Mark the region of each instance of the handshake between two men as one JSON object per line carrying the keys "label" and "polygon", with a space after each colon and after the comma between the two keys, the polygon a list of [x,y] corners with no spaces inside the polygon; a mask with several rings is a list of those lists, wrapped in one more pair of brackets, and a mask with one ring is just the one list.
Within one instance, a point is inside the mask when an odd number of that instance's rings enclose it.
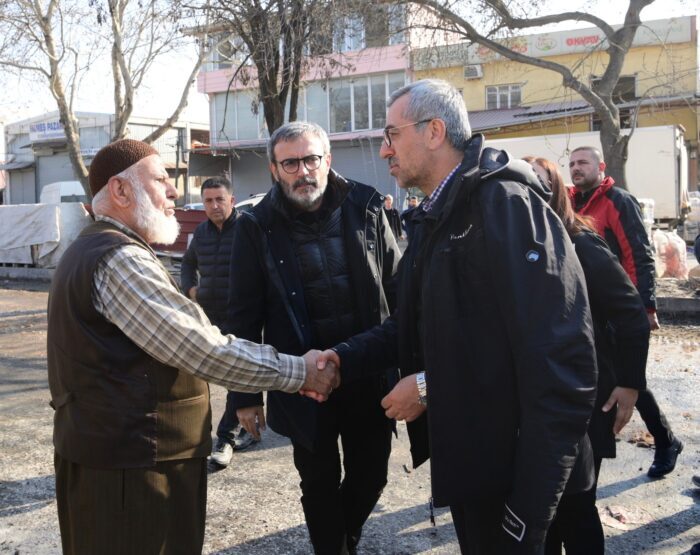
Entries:
{"label": "handshake between two men", "polygon": [[[322,352],[317,350],[310,350],[303,357],[306,363],[307,371],[307,377],[300,393],[321,402],[326,400],[333,390],[338,388],[340,384],[340,358],[334,350],[329,349]],[[420,396],[416,376],[412,374],[402,378],[388,394],[382,399],[381,403],[388,418],[410,422],[418,418],[426,409],[426,405],[420,402]]]}
{"label": "handshake between two men", "polygon": [[[340,373],[340,358],[336,352],[330,349],[324,351],[310,350],[303,356],[306,366],[306,379],[299,393],[320,402],[325,402],[333,391],[339,387],[341,382]],[[428,408],[420,402],[420,397],[415,374],[404,377],[395,386],[381,401],[387,418],[410,422],[416,419]],[[241,424],[256,440],[260,441],[260,431],[266,429],[265,413],[262,406],[250,406],[237,409],[237,417]]]}

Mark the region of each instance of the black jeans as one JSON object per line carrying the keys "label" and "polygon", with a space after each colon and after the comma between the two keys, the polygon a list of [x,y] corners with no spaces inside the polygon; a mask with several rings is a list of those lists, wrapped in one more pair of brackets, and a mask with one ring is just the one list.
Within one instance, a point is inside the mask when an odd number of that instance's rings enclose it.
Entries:
{"label": "black jeans", "polygon": [[656,448],[665,448],[669,447],[675,438],[670,426],[665,416],[658,405],[651,391],[647,389],[639,392],[638,399],[636,403],[636,407],[648,430],[654,438]]}
{"label": "black jeans", "polygon": [[[314,450],[310,451],[298,442],[292,440],[295,465],[301,478],[302,504],[311,541],[316,555],[336,555],[352,553],[359,542],[363,526],[372,511],[386,484],[391,443],[392,423],[385,416],[380,404],[381,395],[375,386],[367,386],[365,381],[341,386],[326,403],[319,406],[318,431]],[[342,443],[344,476],[341,481],[341,457],[338,445],[338,436]]]}
{"label": "black jeans", "polygon": [[237,408],[234,403],[233,394],[230,390],[226,398],[226,406],[217,428],[217,434],[218,438],[233,442],[234,437],[233,436],[234,429],[238,426],[239,422],[236,413]]}
{"label": "black jeans", "polygon": [[547,534],[545,555],[561,555],[562,543],[565,548],[567,555],[604,555],[604,533],[596,505],[596,499],[597,485],[602,459],[597,457],[594,459],[595,469],[595,482],[591,490],[572,494],[563,494],[554,519]]}

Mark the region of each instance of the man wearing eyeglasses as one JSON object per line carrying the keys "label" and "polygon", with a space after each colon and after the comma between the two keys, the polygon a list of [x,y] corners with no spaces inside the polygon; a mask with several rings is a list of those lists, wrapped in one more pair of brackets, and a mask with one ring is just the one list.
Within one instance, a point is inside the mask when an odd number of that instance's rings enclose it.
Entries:
{"label": "man wearing eyeglasses", "polygon": [[[381,323],[394,307],[393,279],[401,254],[383,209],[383,196],[371,187],[346,179],[331,169],[330,142],[324,130],[314,123],[292,122],[276,130],[269,139],[268,154],[274,186],[254,209],[239,218],[233,245],[230,274],[229,328],[236,336],[248,339],[260,338],[288,353],[306,353],[311,347],[324,350],[354,334]],[[301,478],[302,504],[314,551],[326,555],[354,553],[364,524],[386,484],[388,459],[390,453],[392,421],[386,418],[380,402],[387,390],[387,379],[397,377],[384,369],[380,373],[343,383],[330,396],[322,411],[299,395],[269,395],[267,420],[273,430],[292,439],[294,462]],[[239,422],[257,439],[266,422],[261,394],[235,394]],[[338,437],[342,440],[344,477],[342,481]]]}
{"label": "man wearing eyeglasses", "polygon": [[380,153],[401,188],[417,187],[427,196],[414,212],[410,238],[397,279],[397,310],[380,326],[340,344],[321,355],[339,365],[342,383],[390,364],[398,364],[403,378],[382,401],[388,417],[407,421],[415,467],[430,458],[434,505],[450,507],[461,551],[471,555],[542,554],[546,532],[575,459],[579,440],[585,433],[595,397],[596,368],[591,319],[581,267],[560,220],[547,205],[548,193],[530,169],[504,152],[484,147],[483,135],[472,135],[462,95],[445,81],[422,80],[395,91],[388,102],[387,125]]}

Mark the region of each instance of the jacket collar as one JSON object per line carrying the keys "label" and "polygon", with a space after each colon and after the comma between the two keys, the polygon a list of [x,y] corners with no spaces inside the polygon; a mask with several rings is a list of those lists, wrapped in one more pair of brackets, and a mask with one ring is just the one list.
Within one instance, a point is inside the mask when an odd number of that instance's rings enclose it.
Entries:
{"label": "jacket collar", "polygon": [[600,184],[590,191],[583,191],[577,187],[570,188],[572,201],[578,198],[579,199],[587,205],[593,200],[603,195],[613,187],[615,182],[613,178],[607,175],[601,182]]}
{"label": "jacket collar", "polygon": [[220,231],[213,222],[208,218],[207,221],[210,227],[218,233],[221,233],[230,228],[234,224],[236,219],[239,215],[235,207],[234,207],[232,212],[230,216],[225,220]]}
{"label": "jacket collar", "polygon": [[[457,196],[463,194],[470,195],[479,184],[481,172],[480,162],[484,148],[484,134],[475,134],[466,144],[462,161],[459,167],[447,185],[447,189],[437,200],[435,205],[429,214],[418,208],[411,217],[415,217],[438,220],[443,212],[450,212]],[[489,171],[496,171],[495,167]]]}

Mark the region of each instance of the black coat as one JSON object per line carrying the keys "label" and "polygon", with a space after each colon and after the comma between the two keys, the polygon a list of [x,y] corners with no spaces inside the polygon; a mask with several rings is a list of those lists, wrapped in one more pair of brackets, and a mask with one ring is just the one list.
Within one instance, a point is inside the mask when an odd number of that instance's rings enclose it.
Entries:
{"label": "black coat", "polygon": [[601,409],[616,386],[642,390],[646,388],[645,372],[649,343],[650,328],[646,311],[640,295],[616,257],[596,233],[583,231],[572,238],[585,276],[595,333],[595,343],[599,374],[597,397],[589,428],[589,435],[595,457],[616,457],[615,440],[613,430],[616,408],[604,414]]}
{"label": "black coat", "polygon": [[393,208],[389,209],[383,208],[386,215],[391,229],[394,235],[397,240],[401,237],[402,233],[402,227],[401,218],[397,209]]}
{"label": "black coat", "polygon": [[411,237],[399,270],[398,311],[381,326],[337,346],[343,379],[396,362],[396,355],[403,375],[425,370],[429,411],[409,427],[415,465],[431,457],[432,489],[436,505],[460,505],[499,495],[525,524],[524,543],[541,544],[577,454],[577,444],[585,432],[595,398],[596,370],[592,324],[582,271],[564,227],[547,204],[547,195],[527,163],[511,160],[508,153],[482,148],[483,137],[479,134],[468,142],[462,165],[430,213],[415,212]]}
{"label": "black coat", "polygon": [[212,323],[227,333],[227,330],[223,329],[226,318],[226,304],[228,300],[229,272],[233,239],[238,212],[234,209],[231,215],[224,223],[221,231],[208,219],[198,225],[194,232],[192,239],[182,260],[180,273],[182,291],[189,298],[189,289],[194,286],[198,286],[196,299]]}
{"label": "black coat", "polygon": [[[242,214],[238,221],[231,262],[231,278],[227,329],[237,336],[248,340],[270,344],[283,353],[301,355],[310,349],[320,347],[313,344],[309,317],[304,298],[301,278],[289,232],[289,214],[281,197],[281,192],[276,185],[249,214]],[[383,197],[374,188],[348,180],[331,171],[326,195],[337,196],[341,208],[346,252],[349,262],[359,329],[368,329],[384,320],[395,305],[395,275],[400,257],[400,251],[382,209]],[[302,396],[275,391],[268,393],[268,423],[273,430],[303,444],[307,449],[312,449],[316,434],[317,402]],[[235,393],[235,406],[239,408],[263,405],[262,395]],[[380,371],[371,379],[374,385],[386,389],[386,377]]]}

